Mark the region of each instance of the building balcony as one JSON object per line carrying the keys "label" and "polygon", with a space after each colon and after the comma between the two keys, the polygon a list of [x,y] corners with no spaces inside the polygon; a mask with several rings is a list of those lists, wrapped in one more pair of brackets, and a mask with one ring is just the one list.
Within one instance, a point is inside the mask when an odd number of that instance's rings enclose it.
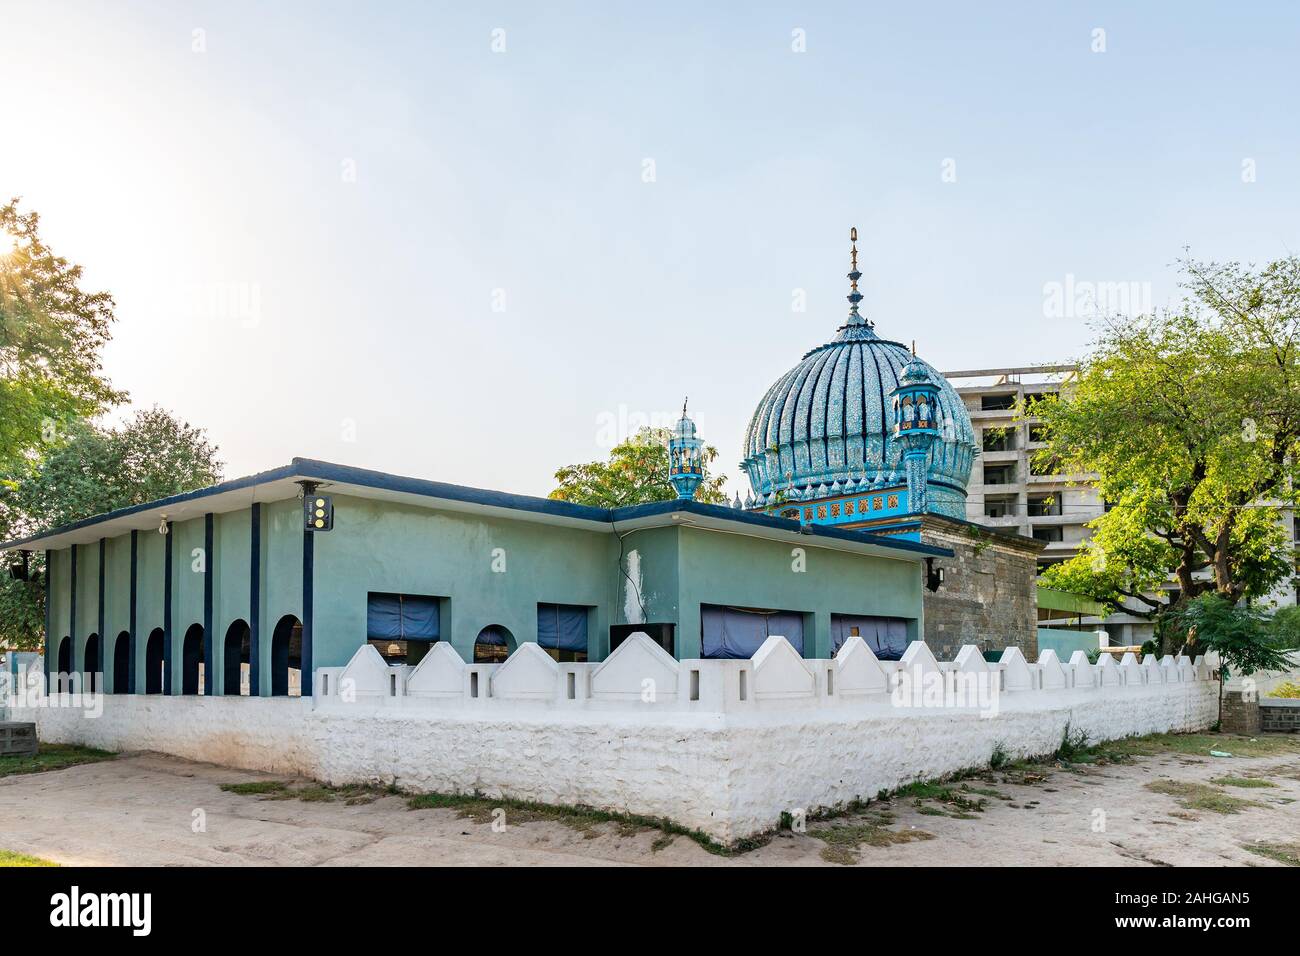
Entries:
{"label": "building balcony", "polygon": [[1021,454],[1017,449],[1007,449],[1005,450],[983,450],[978,455],[979,460],[988,463],[1014,463],[1020,460]]}

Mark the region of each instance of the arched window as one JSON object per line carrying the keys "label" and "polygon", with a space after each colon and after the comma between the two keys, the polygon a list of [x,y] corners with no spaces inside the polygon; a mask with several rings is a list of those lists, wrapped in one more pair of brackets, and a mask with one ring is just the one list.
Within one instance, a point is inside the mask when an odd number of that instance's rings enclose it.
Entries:
{"label": "arched window", "polygon": [[128,632],[124,631],[119,633],[114,643],[112,690],[116,694],[126,694],[131,691],[130,680],[131,667],[130,646],[130,636]]}
{"label": "arched window", "polygon": [[223,682],[222,693],[227,696],[250,695],[251,651],[251,630],[248,623],[241,619],[233,622],[227,630],[223,644]]}
{"label": "arched window", "polygon": [[517,647],[517,643],[513,635],[507,628],[497,625],[489,625],[480,631],[474,644],[474,663],[502,663]]}
{"label": "arched window", "polygon": [[162,694],[164,686],[163,672],[165,664],[164,657],[164,632],[162,628],[156,628],[151,631],[146,644],[145,679],[145,694]]}
{"label": "arched window", "polygon": [[100,650],[101,642],[98,634],[91,634],[87,640],[84,656],[84,677],[83,690],[92,693],[100,690],[100,679],[103,669]]}
{"label": "arched window", "polygon": [[203,628],[201,624],[195,623],[188,628],[184,636],[182,650],[182,695],[198,695],[202,692],[203,650]]}
{"label": "arched window", "polygon": [[293,615],[286,615],[279,620],[274,629],[271,644],[271,696],[299,696],[301,692],[301,665],[302,623]]}

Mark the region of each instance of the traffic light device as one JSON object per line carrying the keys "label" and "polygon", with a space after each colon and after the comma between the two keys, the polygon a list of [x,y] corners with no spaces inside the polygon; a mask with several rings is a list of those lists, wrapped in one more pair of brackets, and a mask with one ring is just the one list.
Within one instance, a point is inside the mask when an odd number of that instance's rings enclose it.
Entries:
{"label": "traffic light device", "polygon": [[332,530],[334,515],[332,500],[329,496],[310,494],[304,497],[304,508],[305,526],[307,530],[320,532]]}

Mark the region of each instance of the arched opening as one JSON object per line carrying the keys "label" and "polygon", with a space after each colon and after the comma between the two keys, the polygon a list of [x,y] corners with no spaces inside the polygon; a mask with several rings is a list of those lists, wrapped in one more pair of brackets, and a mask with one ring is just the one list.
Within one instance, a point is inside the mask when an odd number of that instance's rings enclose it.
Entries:
{"label": "arched opening", "polygon": [[84,656],[84,677],[83,690],[93,693],[100,690],[100,678],[103,670],[100,649],[100,638],[98,634],[93,634],[87,639]]}
{"label": "arched opening", "polygon": [[182,695],[197,695],[201,693],[203,672],[203,628],[201,624],[195,623],[188,628],[183,638],[182,655]]}
{"label": "arched opening", "polygon": [[131,668],[130,647],[130,636],[128,632],[124,631],[119,633],[114,644],[112,689],[115,694],[125,694],[130,692],[130,672]]}
{"label": "arched opening", "polygon": [[481,630],[476,638],[474,649],[474,663],[502,663],[517,647],[517,643],[513,635],[507,628],[497,625],[489,625]]}
{"label": "arched opening", "polygon": [[230,696],[248,696],[250,692],[251,650],[251,630],[248,623],[241,619],[233,622],[227,630],[223,644],[223,681],[222,694]]}
{"label": "arched opening", "polygon": [[293,615],[286,615],[279,620],[274,629],[271,644],[271,696],[299,696],[301,692],[301,667],[302,623]]}
{"label": "arched opening", "polygon": [[71,660],[71,639],[66,636],[59,641],[57,656],[57,667],[55,675],[54,688],[56,692],[67,692],[71,690],[70,682]]}
{"label": "arched opening", "polygon": [[164,632],[162,628],[156,628],[151,631],[146,644],[145,679],[145,694],[162,694],[164,685],[163,675],[164,665]]}

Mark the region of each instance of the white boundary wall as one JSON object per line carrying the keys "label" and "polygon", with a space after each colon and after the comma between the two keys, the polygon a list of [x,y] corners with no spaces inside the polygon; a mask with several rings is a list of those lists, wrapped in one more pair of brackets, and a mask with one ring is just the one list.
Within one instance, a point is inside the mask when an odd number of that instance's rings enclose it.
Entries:
{"label": "white boundary wall", "polygon": [[14,719],[35,719],[44,741],[73,742],[114,750],[151,750],[248,769],[301,774],[333,783],[380,782],[415,791],[463,792],[597,807],[670,819],[728,842],[768,829],[786,812],[831,807],[907,783],[985,765],[999,746],[1012,758],[1052,753],[1069,727],[1094,741],[1154,732],[1203,730],[1217,719],[1218,684],[1201,658],[1089,663],[1081,652],[1064,665],[1049,650],[1033,665],[1011,648],[998,664],[986,665],[977,648],[964,648],[953,663],[937,662],[922,642],[913,643],[900,663],[879,663],[860,639],[850,639],[834,660],[802,660],[783,638],[771,638],[750,661],[675,660],[638,633],[600,664],[557,664],[534,644],[525,644],[502,665],[466,665],[448,645],[440,644],[415,668],[389,666],[367,645],[347,667],[316,670],[313,698],[264,698],[100,695],[84,710],[72,696],[45,698],[11,710]]}

